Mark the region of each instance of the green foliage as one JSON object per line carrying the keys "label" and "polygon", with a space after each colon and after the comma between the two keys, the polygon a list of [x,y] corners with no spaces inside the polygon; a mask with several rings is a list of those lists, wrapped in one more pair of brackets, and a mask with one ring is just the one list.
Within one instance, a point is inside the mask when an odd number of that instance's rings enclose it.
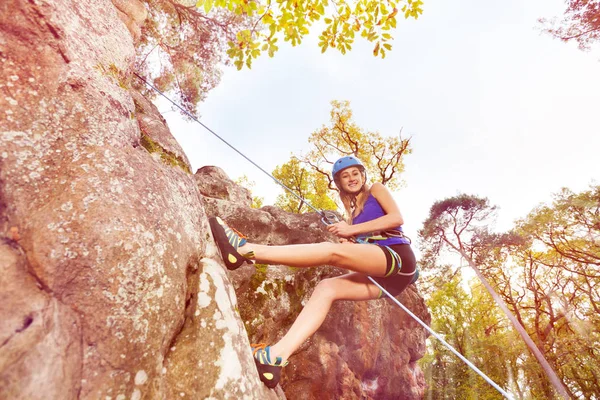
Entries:
{"label": "green foliage", "polygon": [[303,199],[302,201],[287,191],[279,195],[276,201],[275,205],[289,212],[300,213],[313,210],[306,205],[306,202],[319,209],[335,210],[337,207],[335,202],[331,199],[328,187],[328,182],[322,175],[303,167],[301,162],[297,158],[293,157],[288,162],[276,168],[273,172],[273,176],[287,186]]}
{"label": "green foliage", "polygon": [[[310,148],[307,154],[300,156],[294,156],[285,164],[276,168],[273,175],[280,176],[300,193],[302,198],[307,200],[312,199],[311,203],[319,208],[333,210],[337,208],[332,199],[336,197],[337,189],[330,174],[333,163],[342,156],[351,155],[359,157],[365,165],[369,179],[380,182],[388,186],[392,190],[397,189],[401,184],[399,176],[404,170],[404,156],[411,153],[410,140],[400,137],[384,137],[378,133],[366,131],[359,127],[352,119],[352,113],[349,101],[332,101],[330,126],[324,126],[310,135],[309,140]],[[278,206],[290,210],[307,210],[291,194],[278,197]]]}
{"label": "green foliage", "polygon": [[[553,204],[536,207],[525,219],[518,222],[516,231],[524,238],[526,245],[511,248],[509,262],[489,272],[509,306],[516,311],[568,387],[573,397],[594,398],[600,387],[600,333],[600,208],[600,185],[580,193],[574,193],[565,188],[555,196]],[[533,382],[532,387],[541,397],[548,392],[543,385]]]}
{"label": "green foliage", "polygon": [[330,126],[324,126],[310,135],[309,140],[311,148],[307,154],[299,158],[314,170],[325,176],[328,180],[330,189],[335,190],[332,177],[330,175],[331,168],[334,162],[342,156],[353,155],[359,158],[364,164],[371,180],[380,182],[393,190],[400,187],[399,175],[404,171],[404,156],[411,153],[410,139],[403,139],[400,135],[396,137],[385,137],[376,132],[366,131],[359,127],[352,119],[352,112],[349,101],[331,101],[332,109],[330,113]]}
{"label": "green foliage", "polygon": [[[556,195],[552,204],[538,206],[510,232],[502,234],[489,233],[488,227],[494,210],[486,199],[462,195],[435,203],[421,233],[426,253],[425,261],[443,274],[429,279],[430,307],[440,330],[461,337],[460,326],[465,317],[461,310],[466,307],[473,314],[479,314],[473,305],[482,306],[490,302],[481,290],[471,285],[468,293],[476,302],[467,306],[460,287],[439,285],[439,282],[452,282],[457,273],[447,266],[435,264],[445,259],[442,250],[458,252],[492,289],[490,293],[505,304],[527,336],[531,338],[566,388],[566,395],[573,398],[596,399],[600,383],[600,308],[600,186],[593,186],[588,190],[578,194],[565,189]],[[510,374],[504,377],[499,376],[499,383],[524,398],[556,398],[557,386],[543,375],[551,376],[547,370],[542,370],[540,359],[530,354],[512,332],[509,326],[499,322],[497,334],[514,338],[503,342],[501,338],[493,339],[507,345],[501,356]],[[444,375],[450,366],[444,356],[445,350],[434,344],[434,353],[428,356],[432,364],[428,373],[436,382],[436,386],[456,388],[452,398],[469,398],[457,391],[468,380],[458,367],[455,377]],[[480,336],[481,328],[477,328],[477,321],[471,321],[469,347],[481,347],[489,332],[485,329],[486,337]],[[447,395],[432,387],[433,398],[442,398]],[[499,312],[491,309],[482,314]],[[483,294],[478,298],[477,289]]]}
{"label": "green foliage", "polygon": [[600,266],[600,186],[595,186],[584,192],[576,194],[565,188],[555,196],[552,206],[542,205],[538,207],[524,220],[519,222],[518,227],[523,236],[542,245],[575,262],[585,265],[591,265]]}
{"label": "green foliage", "polygon": [[252,197],[252,201],[251,208],[253,208],[258,209],[263,207],[264,203],[264,198],[262,197],[254,196]]}
{"label": "green foliage", "polygon": [[[426,302],[432,315],[432,328],[444,337],[446,341],[472,362],[487,375],[506,389],[512,384],[511,375],[517,376],[522,355],[526,350],[514,333],[504,321],[500,312],[487,292],[479,285],[473,284],[464,289],[460,274],[447,281],[442,279],[436,280],[437,289]],[[429,384],[425,395],[425,399],[502,399],[497,391],[452,353],[438,340],[431,338],[429,350],[420,363]]]}
{"label": "green foliage", "polygon": [[[422,247],[427,257],[434,261],[439,258],[444,250],[449,254],[459,255],[470,266],[494,300],[502,310],[541,366],[548,380],[542,380],[546,385],[543,392],[545,397],[552,397],[557,391],[566,396],[563,383],[557,375],[555,369],[547,359],[543,351],[533,340],[530,333],[523,325],[523,320],[516,311],[508,308],[506,302],[498,291],[489,281],[489,268],[493,266],[497,267],[502,261],[505,252],[492,250],[493,243],[498,242],[497,236],[489,233],[488,226],[495,212],[495,207],[491,207],[487,199],[464,195],[459,195],[436,203],[432,206],[429,218],[425,221],[424,226],[420,233],[422,240]],[[486,239],[495,239],[489,244]],[[490,253],[499,257],[490,257]],[[483,273],[488,271],[488,277]]]}
{"label": "green foliage", "polygon": [[[240,0],[200,0],[195,4],[182,0],[144,0],[147,6],[148,14],[138,43],[135,68],[163,92],[167,91],[178,96],[180,104],[193,115],[197,115],[196,107],[205,97],[207,93],[219,83],[221,75],[220,66],[232,63],[239,69],[251,67],[253,60],[265,53],[272,57],[279,50],[280,41],[290,42],[292,46],[298,45],[317,21],[324,27],[319,37],[319,46],[323,52],[330,48],[335,48],[343,54],[350,50],[356,35],[374,44],[373,55],[384,58],[387,51],[391,51],[392,31],[396,26],[398,16],[417,19],[422,12],[422,0],[358,0],[337,2],[332,4],[325,0],[294,1],[290,0],[266,1]],[[148,96],[154,96],[141,82],[133,81],[135,88]]]}
{"label": "green foliage", "polygon": [[386,51],[392,50],[390,42],[393,38],[390,33],[396,26],[399,12],[405,19],[412,18],[417,19],[422,12],[422,0],[389,0],[385,1],[373,0],[360,0],[336,2],[332,7],[327,0],[298,1],[288,0],[260,2],[244,0],[198,0],[197,5],[209,16],[214,8],[226,9],[240,16],[246,16],[255,22],[251,27],[238,31],[234,40],[229,40],[227,53],[238,69],[245,67],[251,68],[252,61],[265,52],[271,57],[279,48],[277,43],[281,38],[295,46],[301,43],[303,38],[307,35],[312,25],[323,17],[324,28],[319,37],[319,46],[324,53],[329,47],[335,48],[343,54],[350,50],[357,34],[374,44],[373,55],[385,58]]}
{"label": "green foliage", "polygon": [[254,265],[256,271],[252,275],[250,281],[250,290],[254,292],[264,282],[267,277],[267,272],[268,264],[258,264],[258,263]]}

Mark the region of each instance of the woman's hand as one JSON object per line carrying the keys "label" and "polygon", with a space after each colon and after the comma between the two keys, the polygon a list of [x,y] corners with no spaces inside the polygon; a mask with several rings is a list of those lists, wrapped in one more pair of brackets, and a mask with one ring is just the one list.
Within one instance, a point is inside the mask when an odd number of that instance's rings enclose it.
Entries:
{"label": "woman's hand", "polygon": [[351,225],[348,225],[346,222],[342,221],[328,226],[328,231],[339,237],[346,238],[352,237],[354,235],[354,231]]}

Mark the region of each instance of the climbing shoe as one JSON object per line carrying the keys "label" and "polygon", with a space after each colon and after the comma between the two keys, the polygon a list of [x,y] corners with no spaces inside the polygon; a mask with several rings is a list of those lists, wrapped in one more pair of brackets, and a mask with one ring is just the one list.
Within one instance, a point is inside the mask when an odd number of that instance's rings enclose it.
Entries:
{"label": "climbing shoe", "polygon": [[234,270],[241,266],[244,262],[251,264],[250,258],[253,258],[253,252],[250,252],[243,255],[236,250],[247,242],[246,238],[240,233],[231,228],[219,217],[211,217],[209,220],[210,227],[221,256],[226,266],[230,270]]}
{"label": "climbing shoe", "polygon": [[252,344],[253,355],[260,379],[268,388],[274,388],[279,382],[281,375],[281,369],[288,364],[287,360],[284,364],[280,356],[276,358],[275,362],[271,362],[270,357],[270,347],[262,344]]}

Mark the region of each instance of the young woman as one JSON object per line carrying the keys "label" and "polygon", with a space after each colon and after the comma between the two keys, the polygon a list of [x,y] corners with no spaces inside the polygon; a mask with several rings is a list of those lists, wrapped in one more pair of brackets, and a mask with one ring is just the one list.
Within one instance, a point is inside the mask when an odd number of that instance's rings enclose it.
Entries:
{"label": "young woman", "polygon": [[211,230],[224,262],[229,269],[234,269],[251,260],[261,263],[286,265],[296,267],[307,267],[330,265],[350,270],[355,272],[321,281],[316,287],[308,302],[284,337],[273,346],[253,345],[254,357],[261,380],[270,388],[275,387],[279,381],[282,367],[286,365],[289,357],[298,349],[300,345],[320,327],[335,300],[361,301],[381,298],[382,294],[380,289],[369,280],[369,275],[394,296],[399,295],[415,279],[416,261],[408,239],[404,237],[401,226],[404,222],[399,209],[387,188],[379,182],[368,186],[365,168],[361,161],[351,155],[335,161],[332,174],[348,217],[348,222],[339,222],[328,226],[328,230],[340,239],[340,243],[324,243],[281,246],[270,246],[251,243],[243,236],[229,227],[218,217],[210,219]]}

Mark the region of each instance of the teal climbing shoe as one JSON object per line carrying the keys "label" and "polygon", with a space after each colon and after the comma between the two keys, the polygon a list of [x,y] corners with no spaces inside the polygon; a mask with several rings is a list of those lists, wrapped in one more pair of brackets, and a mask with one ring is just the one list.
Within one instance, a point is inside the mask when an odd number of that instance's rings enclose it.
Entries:
{"label": "teal climbing shoe", "polygon": [[242,255],[237,250],[239,247],[244,245],[247,241],[245,236],[231,228],[219,217],[211,217],[209,220],[210,227],[217,246],[224,263],[229,270],[235,270],[243,264],[245,263],[252,264],[251,258],[253,258],[253,251]]}
{"label": "teal climbing shoe", "polygon": [[262,344],[252,344],[253,355],[260,379],[268,388],[274,388],[279,382],[281,375],[281,369],[289,363],[287,361],[283,364],[281,357],[277,357],[275,361],[271,363],[270,354],[270,347]]}

